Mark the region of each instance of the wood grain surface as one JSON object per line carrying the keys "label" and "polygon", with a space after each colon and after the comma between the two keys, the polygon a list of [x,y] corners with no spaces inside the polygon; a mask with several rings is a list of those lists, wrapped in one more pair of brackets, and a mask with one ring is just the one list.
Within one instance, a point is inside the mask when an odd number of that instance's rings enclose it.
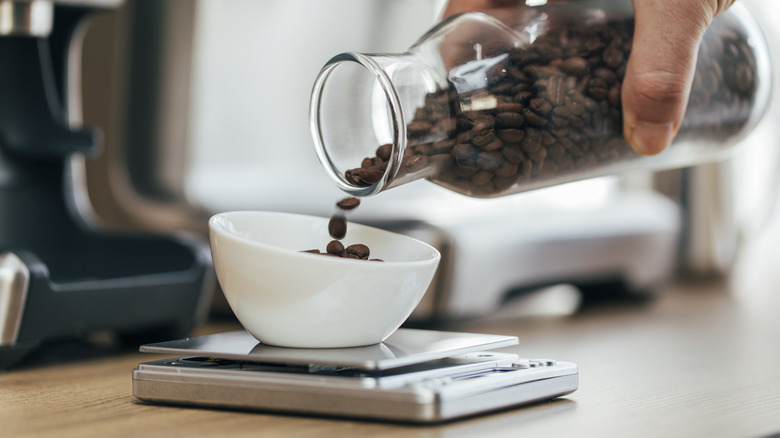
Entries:
{"label": "wood grain surface", "polygon": [[[580,389],[561,400],[433,426],[422,426],[222,410],[160,406],[140,402],[132,396],[131,372],[138,363],[162,357],[130,352],[37,365],[32,364],[0,374],[0,436],[4,438],[140,436],[299,437],[307,436],[328,437],[369,436],[376,437],[629,436],[636,437],[763,436],[780,432],[780,272],[776,264],[780,233],[771,233],[743,254],[732,277],[706,283],[676,282],[665,287],[659,297],[642,304],[613,304],[563,318],[497,319],[465,323],[447,329],[519,336],[520,345],[504,349],[528,357],[548,357],[577,362],[580,367]],[[201,333],[224,331],[234,326],[209,325]]]}

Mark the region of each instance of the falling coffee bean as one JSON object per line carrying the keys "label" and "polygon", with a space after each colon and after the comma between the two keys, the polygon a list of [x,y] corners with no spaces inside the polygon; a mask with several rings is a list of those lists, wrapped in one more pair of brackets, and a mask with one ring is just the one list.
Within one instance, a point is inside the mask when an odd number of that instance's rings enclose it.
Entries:
{"label": "falling coffee bean", "polygon": [[328,226],[329,235],[335,239],[339,240],[345,237],[347,230],[347,225],[344,215],[336,214],[331,217]]}
{"label": "falling coffee bean", "polygon": [[352,210],[356,208],[360,205],[360,199],[356,197],[350,197],[343,199],[336,204],[337,207],[342,210]]}

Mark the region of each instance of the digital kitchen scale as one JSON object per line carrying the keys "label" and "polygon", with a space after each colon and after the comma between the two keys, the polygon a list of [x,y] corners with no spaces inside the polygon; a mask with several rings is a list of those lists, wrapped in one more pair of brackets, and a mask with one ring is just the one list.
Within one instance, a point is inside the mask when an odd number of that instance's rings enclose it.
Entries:
{"label": "digital kitchen scale", "polygon": [[576,364],[548,359],[521,359],[516,354],[484,351],[518,344],[518,338],[510,336],[448,332],[401,328],[381,343],[363,347],[327,349],[304,349],[276,347],[262,344],[244,330],[140,346],[140,352],[172,354],[179,357],[142,363],[133,371],[133,393],[141,400],[157,403],[257,410],[303,414],[424,423],[438,422],[551,399],[571,393],[578,388],[578,370]]}

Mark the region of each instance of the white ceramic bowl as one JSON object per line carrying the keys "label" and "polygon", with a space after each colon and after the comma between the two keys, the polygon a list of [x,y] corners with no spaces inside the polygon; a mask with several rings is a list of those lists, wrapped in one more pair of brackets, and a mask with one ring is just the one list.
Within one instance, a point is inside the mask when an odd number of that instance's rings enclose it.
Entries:
{"label": "white ceramic bowl", "polygon": [[384,262],[348,259],[305,253],[300,251],[316,248],[323,252],[330,239],[327,228],[329,218],[275,212],[239,211],[217,214],[209,220],[211,250],[219,283],[231,308],[242,325],[262,343],[279,346],[305,348],[326,348],[364,346],[381,342],[402,324],[418,304],[428,287],[438,266],[440,255],[433,247],[410,237],[350,222],[343,244],[363,243],[371,249],[371,258],[381,258]]}

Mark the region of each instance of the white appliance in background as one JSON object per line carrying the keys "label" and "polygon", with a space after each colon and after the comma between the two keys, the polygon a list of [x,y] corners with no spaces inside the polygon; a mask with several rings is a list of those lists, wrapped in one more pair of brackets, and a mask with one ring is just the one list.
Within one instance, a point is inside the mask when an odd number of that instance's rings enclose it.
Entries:
{"label": "white appliance in background", "polygon": [[443,321],[473,318],[572,314],[585,302],[622,298],[644,299],[650,297],[657,287],[669,279],[676,267],[682,214],[678,206],[667,198],[649,191],[621,190],[615,180],[605,178],[560,186],[502,199],[482,200],[455,195],[426,183],[420,184],[415,191],[418,196],[411,198],[389,191],[377,197],[366,199],[351,220],[378,224],[417,237],[439,248],[443,255],[439,271],[428,293],[412,316],[411,321]]}

